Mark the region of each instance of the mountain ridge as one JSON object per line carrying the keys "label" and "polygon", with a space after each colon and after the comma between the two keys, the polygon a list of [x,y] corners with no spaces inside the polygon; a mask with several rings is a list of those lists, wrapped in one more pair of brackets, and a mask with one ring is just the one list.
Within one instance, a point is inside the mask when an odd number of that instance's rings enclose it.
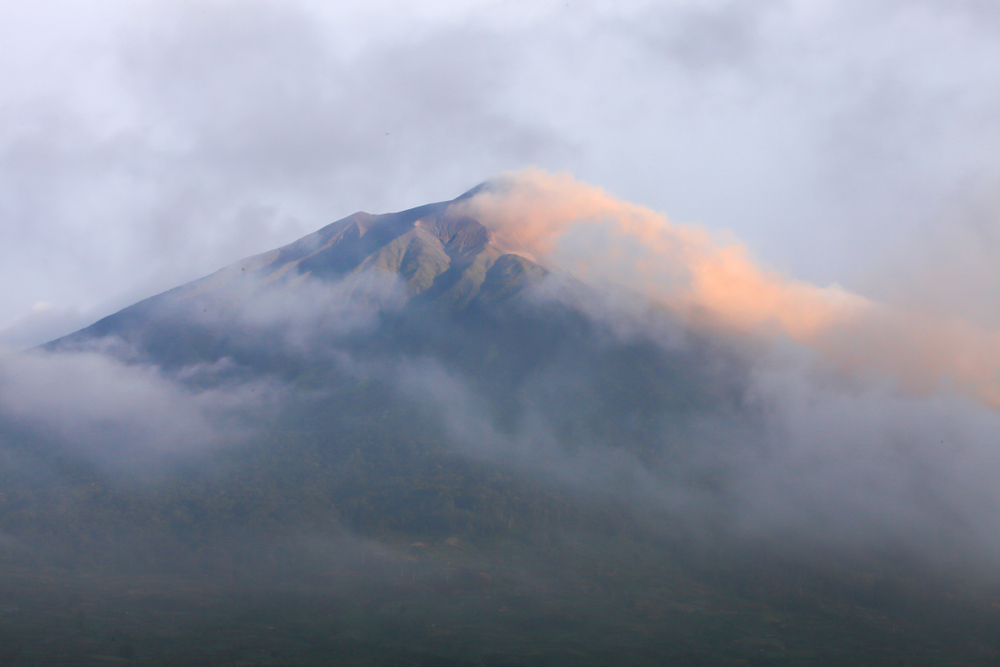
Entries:
{"label": "mountain ridge", "polygon": [[49,350],[73,349],[113,334],[127,340],[136,329],[145,327],[155,320],[190,313],[237,309],[254,295],[271,288],[293,292],[307,280],[336,281],[346,286],[353,298],[367,299],[373,283],[377,292],[401,288],[403,300],[417,307],[434,307],[449,312],[505,300],[551,273],[524,255],[499,246],[492,232],[474,218],[451,211],[451,204],[473,195],[488,184],[482,184],[453,200],[429,204],[394,213],[375,215],[360,211],[329,224],[286,245],[239,260],[208,275],[147,298],[107,316],[90,325],[41,346]]}

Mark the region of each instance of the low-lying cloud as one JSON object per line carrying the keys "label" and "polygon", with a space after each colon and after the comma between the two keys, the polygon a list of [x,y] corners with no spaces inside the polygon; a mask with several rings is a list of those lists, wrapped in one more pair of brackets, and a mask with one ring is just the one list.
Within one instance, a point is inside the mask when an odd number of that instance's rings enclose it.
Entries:
{"label": "low-lying cloud", "polygon": [[263,377],[234,384],[214,382],[207,388],[197,388],[193,381],[227,374],[227,359],[211,365],[193,365],[171,374],[154,365],[126,363],[121,341],[103,340],[92,349],[70,352],[33,351],[0,356],[0,419],[9,427],[35,434],[40,442],[55,442],[69,452],[112,469],[144,468],[165,457],[197,454],[237,443],[251,435],[248,415],[274,411],[282,395],[282,385]]}
{"label": "low-lying cloud", "polygon": [[[439,414],[455,447],[473,458],[549,476],[553,483],[574,490],[584,503],[621,502],[672,521],[709,543],[744,540],[808,558],[867,557],[895,554],[943,572],[994,579],[1000,544],[994,529],[1000,498],[994,481],[1000,472],[1000,417],[995,410],[944,390],[920,397],[900,392],[890,379],[860,380],[827,371],[815,351],[787,342],[763,354],[752,353],[738,404],[666,414],[659,420],[630,415],[638,427],[656,430],[654,452],[642,447],[643,440],[606,439],[590,428],[588,412],[607,398],[596,372],[579,366],[595,359],[555,361],[517,387],[518,413],[513,425],[499,426],[491,401],[478,389],[484,379],[467,377],[435,359],[423,358],[367,370],[367,374],[388,378],[406,397]],[[667,350],[688,353],[675,339]]]}

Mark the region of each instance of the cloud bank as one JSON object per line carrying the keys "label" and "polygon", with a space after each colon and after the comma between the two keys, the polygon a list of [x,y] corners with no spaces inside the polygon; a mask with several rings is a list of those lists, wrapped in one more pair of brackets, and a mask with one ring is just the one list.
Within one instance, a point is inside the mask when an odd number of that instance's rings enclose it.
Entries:
{"label": "cloud bank", "polygon": [[195,457],[243,442],[254,435],[250,422],[276,410],[284,395],[281,384],[265,377],[237,383],[226,382],[228,359],[212,365],[198,364],[170,374],[155,365],[126,363],[120,358],[127,355],[120,341],[106,340],[88,351],[5,353],[0,359],[0,423],[5,433],[2,440],[17,442],[23,438],[41,448],[32,455],[37,455],[52,447],[119,473],[148,470],[180,456]]}

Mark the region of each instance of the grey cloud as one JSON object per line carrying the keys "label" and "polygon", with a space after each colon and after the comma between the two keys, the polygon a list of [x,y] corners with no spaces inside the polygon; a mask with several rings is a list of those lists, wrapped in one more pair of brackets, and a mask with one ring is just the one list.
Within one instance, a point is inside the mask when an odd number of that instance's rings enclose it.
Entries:
{"label": "grey cloud", "polygon": [[[697,76],[705,76],[707,70],[719,68],[752,69],[762,38],[761,22],[782,6],[777,2],[742,3],[729,2],[713,5],[692,5],[677,7],[657,7],[649,12],[645,33],[651,49],[662,54]],[[634,30],[635,24],[621,26],[626,34]]]}
{"label": "grey cloud", "polygon": [[339,281],[326,281],[305,276],[293,281],[291,285],[250,283],[237,286],[239,290],[225,296],[240,303],[234,311],[223,306],[222,316],[213,312],[193,315],[194,322],[224,333],[229,326],[242,331],[262,331],[279,332],[280,345],[287,352],[296,352],[307,357],[322,358],[338,354],[335,341],[343,337],[369,332],[377,328],[382,314],[397,311],[405,305],[406,287],[394,275],[373,271],[351,276]]}
{"label": "grey cloud", "polygon": [[[811,561],[897,554],[943,575],[994,581],[1000,543],[994,529],[1000,498],[993,481],[1000,472],[1000,419],[994,410],[972,404],[943,390],[924,397],[902,394],[889,382],[843,378],[825,368],[806,351],[785,343],[769,350],[740,347],[746,367],[701,368],[702,378],[743,373],[740,402],[727,408],[720,403],[706,412],[693,407],[639,423],[656,429],[654,449],[639,453],[588,426],[589,415],[608,399],[599,391],[600,375],[585,359],[553,361],[525,379],[517,388],[517,418],[504,421],[482,390],[483,378],[472,378],[432,357],[407,359],[380,366],[352,358],[349,363],[369,376],[387,379],[404,395],[439,414],[456,449],[468,456],[546,476],[591,502],[623,501],[650,517],[671,517],[671,531],[680,523],[708,544],[741,542],[769,546],[786,555],[797,554]],[[694,342],[657,338],[663,331],[640,321],[612,332],[607,345],[629,345],[645,339],[676,353],[694,354]],[[618,324],[632,316],[619,311]]]}
{"label": "grey cloud", "polygon": [[988,296],[1000,292],[1000,270],[995,260],[1000,249],[1000,193],[992,179],[975,178],[944,208],[939,217],[940,224],[920,240],[910,254],[893,253],[866,281],[873,296],[918,311],[923,311],[950,318],[961,318],[992,330],[1000,326],[1000,305]]}
{"label": "grey cloud", "polygon": [[29,313],[14,320],[7,328],[0,330],[0,347],[12,350],[22,350],[37,346],[63,335],[67,332],[82,328],[90,323],[90,317],[73,307],[55,307],[44,302],[36,304]]}
{"label": "grey cloud", "polygon": [[37,273],[38,261],[56,267],[43,289],[74,274],[90,275],[77,294],[113,294],[124,281],[134,298],[210,271],[221,263],[286,242],[331,219],[360,208],[383,208],[391,197],[413,205],[427,202],[430,182],[441,181],[433,190],[453,196],[490,173],[562,150],[557,138],[492,108],[489,89],[506,90],[508,69],[496,38],[482,31],[417,31],[407,44],[370,44],[346,61],[301,6],[260,3],[252,5],[178,6],[158,9],[155,25],[123,35],[122,42],[103,45],[109,66],[97,81],[107,105],[124,110],[118,116],[104,117],[60,99],[31,98],[6,110],[17,126],[34,127],[15,136],[2,151],[9,186],[3,197],[12,233],[35,246],[30,256],[13,258],[25,274]]}
{"label": "grey cloud", "polygon": [[[15,425],[101,466],[119,470],[139,470],[149,466],[151,461],[182,455],[195,455],[240,442],[251,434],[246,416],[276,409],[283,387],[265,378],[236,385],[215,384],[210,389],[190,389],[156,367],[124,363],[98,350],[63,353],[35,351],[5,356],[0,362],[0,416],[6,428]],[[192,367],[183,370],[184,380],[200,375],[216,375],[225,368]]]}

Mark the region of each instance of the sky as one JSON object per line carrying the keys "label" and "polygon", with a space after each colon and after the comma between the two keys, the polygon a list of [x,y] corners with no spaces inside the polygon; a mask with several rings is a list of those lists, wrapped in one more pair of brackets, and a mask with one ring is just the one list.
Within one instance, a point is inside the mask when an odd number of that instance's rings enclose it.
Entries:
{"label": "sky", "polygon": [[1000,7],[987,0],[676,2],[371,2],[367,3],[123,1],[66,2],[6,0],[0,17],[0,343],[17,349],[75,330],[125,305],[292,240],[360,209],[377,214],[453,198],[486,179],[533,166],[601,187],[611,195],[745,244],[755,262],[788,277],[824,288],[834,285],[882,302],[964,318],[990,330],[1000,326],[1000,162]]}

